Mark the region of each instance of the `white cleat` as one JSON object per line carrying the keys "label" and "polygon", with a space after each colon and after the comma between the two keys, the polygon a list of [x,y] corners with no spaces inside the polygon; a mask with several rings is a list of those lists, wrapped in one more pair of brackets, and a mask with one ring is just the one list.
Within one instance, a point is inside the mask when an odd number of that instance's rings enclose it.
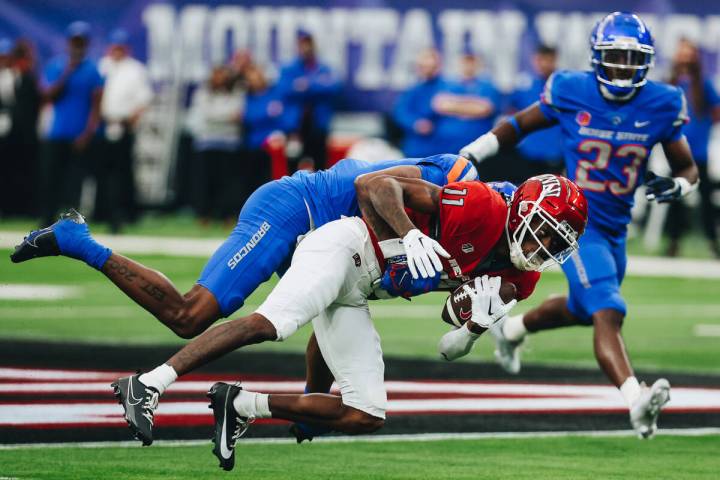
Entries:
{"label": "white cleat", "polygon": [[662,378],[658,379],[649,389],[643,382],[641,395],[632,406],[630,410],[630,419],[632,426],[637,433],[639,438],[644,439],[651,438],[655,433],[657,429],[657,419],[663,406],[669,402],[670,398],[670,385],[667,379]]}
{"label": "white cleat", "polygon": [[519,373],[521,368],[520,357],[520,348],[525,340],[511,341],[506,338],[503,332],[503,326],[505,322],[502,322],[497,322],[491,326],[489,330],[495,340],[496,348],[494,352],[494,356],[499,364],[506,372],[514,375]]}

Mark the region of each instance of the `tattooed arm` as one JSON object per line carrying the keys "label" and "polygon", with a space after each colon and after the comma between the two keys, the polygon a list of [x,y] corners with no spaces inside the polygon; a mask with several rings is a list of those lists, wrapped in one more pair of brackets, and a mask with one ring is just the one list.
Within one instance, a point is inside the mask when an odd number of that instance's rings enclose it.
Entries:
{"label": "tattooed arm", "polygon": [[402,238],[411,230],[416,228],[403,208],[407,207],[420,213],[434,213],[438,210],[440,187],[419,179],[394,177],[390,176],[376,176],[371,178],[359,177],[355,182],[359,206],[364,218],[373,230],[380,241],[398,237]]}

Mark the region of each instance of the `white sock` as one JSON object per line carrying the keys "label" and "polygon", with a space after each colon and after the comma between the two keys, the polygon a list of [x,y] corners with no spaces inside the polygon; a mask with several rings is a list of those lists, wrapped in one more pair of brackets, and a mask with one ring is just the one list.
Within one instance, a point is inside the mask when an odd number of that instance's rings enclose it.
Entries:
{"label": "white sock", "polygon": [[631,407],[639,397],[641,393],[641,388],[636,376],[632,376],[627,378],[623,384],[619,388],[619,389],[625,400],[628,406]]}
{"label": "white sock", "polygon": [[242,389],[233,401],[233,406],[237,413],[243,417],[266,418],[272,417],[269,407],[269,394],[250,392]]}
{"label": "white sock", "polygon": [[514,316],[508,317],[503,326],[503,334],[507,340],[512,341],[517,341],[521,340],[526,336],[528,332],[523,322],[523,315]]}
{"label": "white sock", "polygon": [[146,385],[155,388],[161,396],[167,388],[177,379],[177,374],[173,368],[167,364],[163,364],[147,373],[143,374],[139,377],[140,382]]}

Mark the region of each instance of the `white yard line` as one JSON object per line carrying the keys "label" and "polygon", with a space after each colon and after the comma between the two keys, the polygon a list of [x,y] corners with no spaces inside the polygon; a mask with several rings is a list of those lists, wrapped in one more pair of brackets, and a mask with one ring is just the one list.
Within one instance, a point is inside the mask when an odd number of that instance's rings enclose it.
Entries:
{"label": "white yard line", "polygon": [[[720,324],[696,324],[693,328],[693,335],[700,337],[720,337]],[[693,310],[693,315],[695,313]]]}
{"label": "white yard line", "polygon": [[[451,433],[401,434],[316,437],[312,443],[345,443],[368,442],[372,443],[393,442],[420,442],[454,440],[511,439],[520,438],[596,437],[636,437],[635,433],[630,430],[604,430],[600,431],[555,431]],[[0,444],[0,450],[42,449],[51,448],[86,448],[139,447],[139,443],[135,441],[107,441],[105,442],[73,442],[22,444]],[[658,435],[663,436],[697,436],[720,435],[720,428],[682,428],[680,429],[660,429]],[[210,444],[209,440],[158,440],[153,443],[153,447],[176,447],[205,446]],[[295,444],[297,440],[287,437],[270,438],[241,439],[237,447],[241,448],[241,444]]]}
{"label": "white yard line", "polygon": [[60,300],[68,298],[76,298],[82,296],[83,290],[79,287],[63,285],[35,284],[0,284],[0,300],[29,300],[38,301],[43,300],[47,301]]}
{"label": "white yard line", "polygon": [[[194,257],[209,257],[224,240],[220,238],[198,239],[190,239],[174,237],[140,236],[128,235],[101,235],[94,236],[98,241],[119,252],[126,254],[153,254]],[[637,256],[630,256],[627,273],[634,276],[696,278],[720,279],[720,261],[707,259],[684,259]],[[19,243],[27,232],[9,231],[0,231],[0,248],[12,248]]]}

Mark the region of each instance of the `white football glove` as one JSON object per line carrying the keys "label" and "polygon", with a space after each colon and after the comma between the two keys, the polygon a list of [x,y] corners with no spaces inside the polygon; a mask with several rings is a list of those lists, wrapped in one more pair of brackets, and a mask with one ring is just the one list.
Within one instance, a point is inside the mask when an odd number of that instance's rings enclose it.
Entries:
{"label": "white football glove", "polygon": [[452,361],[468,354],[475,342],[481,335],[469,330],[467,321],[462,327],[455,328],[441,337],[438,347],[439,352],[444,359],[448,361]]}
{"label": "white football glove", "polygon": [[481,162],[487,158],[496,154],[499,150],[499,142],[496,136],[491,132],[487,132],[469,144],[463,147],[459,152],[461,156],[477,163]]}
{"label": "white football glove", "polygon": [[436,241],[427,236],[417,229],[411,229],[405,236],[402,241],[407,259],[408,267],[413,278],[417,279],[418,275],[424,278],[434,277],[437,272],[441,272],[443,268],[439,255],[445,258],[450,258],[450,254]]}
{"label": "white football glove", "polygon": [[499,294],[501,283],[501,278],[497,276],[492,278],[487,275],[475,278],[475,291],[467,285],[463,286],[472,301],[472,316],[470,320],[482,327],[487,328],[507,314],[515,305],[518,301],[514,299],[506,304],[501,299]]}

